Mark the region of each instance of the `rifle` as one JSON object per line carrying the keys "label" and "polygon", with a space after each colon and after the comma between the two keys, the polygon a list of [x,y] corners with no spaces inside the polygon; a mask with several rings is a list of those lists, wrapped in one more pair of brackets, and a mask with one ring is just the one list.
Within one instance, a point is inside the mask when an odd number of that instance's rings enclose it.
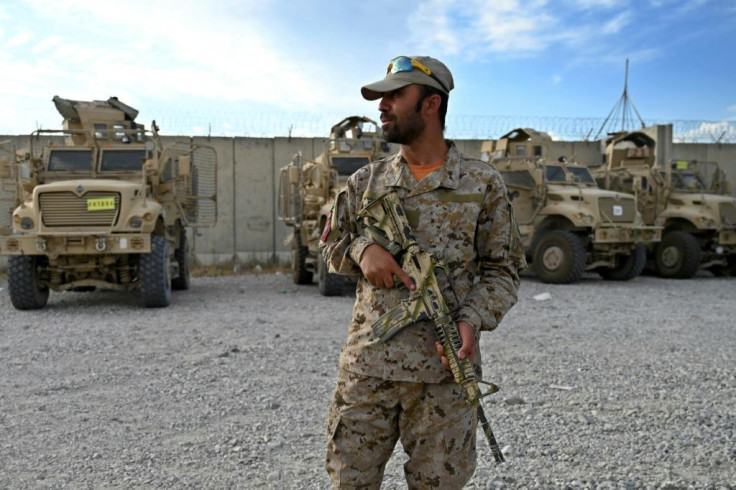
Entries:
{"label": "rifle", "polygon": [[[432,254],[422,250],[417,243],[396,192],[391,192],[378,198],[366,206],[358,213],[357,222],[364,230],[367,236],[391,253],[407,274],[414,280],[416,288],[395,307],[383,314],[372,326],[373,333],[384,343],[404,328],[418,321],[430,321],[434,324],[436,337],[442,343],[447,360],[454,379],[463,389],[467,406],[476,408],[478,417],[496,462],[503,463],[504,459],[479,399],[499,390],[496,385],[477,379],[470,357],[461,360],[458,356],[462,343],[457,326],[445,301],[434,271],[443,270],[458,305],[459,299],[442,254]],[[490,386],[487,394],[480,391],[479,382]]]}

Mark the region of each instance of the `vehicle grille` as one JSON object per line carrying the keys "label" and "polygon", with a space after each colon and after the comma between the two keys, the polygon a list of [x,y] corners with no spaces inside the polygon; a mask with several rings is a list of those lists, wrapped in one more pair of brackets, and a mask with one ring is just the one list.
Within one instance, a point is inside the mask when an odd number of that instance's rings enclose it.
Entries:
{"label": "vehicle grille", "polygon": [[721,217],[721,221],[724,225],[729,226],[736,226],[736,204],[727,202],[720,204],[719,209]]}
{"label": "vehicle grille", "polygon": [[[48,227],[112,226],[116,222],[120,206],[120,194],[108,192],[88,192],[80,197],[71,192],[49,192],[40,194],[39,199],[43,224]],[[87,198],[115,197],[115,210],[105,210],[87,211]]]}
{"label": "vehicle grille", "polygon": [[625,198],[614,199],[613,197],[600,197],[598,202],[603,221],[611,221],[617,223],[633,223],[636,215],[636,210],[634,200]]}

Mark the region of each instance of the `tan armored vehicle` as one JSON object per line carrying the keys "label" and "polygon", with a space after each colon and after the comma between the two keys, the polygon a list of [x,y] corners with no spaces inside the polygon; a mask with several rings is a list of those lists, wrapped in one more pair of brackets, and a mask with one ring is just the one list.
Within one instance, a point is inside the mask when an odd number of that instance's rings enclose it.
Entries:
{"label": "tan armored vehicle", "polygon": [[285,239],[291,250],[291,264],[293,279],[296,284],[312,284],[314,273],[318,275],[319,290],[324,296],[340,295],[345,288],[345,276],[329,273],[318,251],[318,243],[333,201],[351,174],[368,163],[386,155],[389,150],[388,144],[381,139],[380,130],[375,121],[365,117],[353,116],[344,119],[332,127],[329,139],[325,142],[323,152],[314,161],[303,158],[302,153],[297,153],[289,164],[281,169],[279,192],[279,218],[295,230]]}
{"label": "tan armored vehicle", "polygon": [[37,309],[46,306],[50,289],[55,291],[103,289],[139,290],[143,305],[150,307],[169,306],[172,289],[189,289],[190,279],[187,227],[213,225],[216,218],[216,154],[211,147],[186,144],[164,145],[153,122],[151,133],[134,120],[139,112],[113,97],[105,101],[75,101],[57,97],[52,100],[64,119],[63,130],[38,130],[31,135],[28,148],[16,153],[14,159],[6,159],[4,175],[16,177],[16,207],[12,214],[12,232],[0,234],[0,254],[9,256],[8,287],[12,304],[19,310]]}
{"label": "tan armored vehicle", "polygon": [[724,194],[732,193],[732,184],[725,179],[725,175],[716,162],[675,161],[659,166],[655,161],[655,140],[643,132],[620,132],[606,139],[606,167],[595,170],[594,174],[601,187],[621,192],[629,192],[637,194],[639,208],[645,223],[652,224],[658,221],[664,225],[662,240],[659,244],[649,244],[648,254],[651,267],[659,276],[669,278],[690,278],[701,268],[707,269],[718,275],[728,274],[736,275],[736,198]]}
{"label": "tan armored vehicle", "polygon": [[485,142],[482,147],[483,159],[494,165],[502,175],[513,206],[528,257],[540,280],[549,283],[572,283],[577,281],[585,271],[595,271],[608,280],[630,280],[641,273],[645,265],[645,249],[643,243],[660,240],[661,228],[643,225],[638,214],[634,196],[627,194],[599,189],[588,168],[563,161],[552,162],[548,161],[548,150],[551,139],[547,134],[526,128],[519,128],[508,133],[496,141]]}

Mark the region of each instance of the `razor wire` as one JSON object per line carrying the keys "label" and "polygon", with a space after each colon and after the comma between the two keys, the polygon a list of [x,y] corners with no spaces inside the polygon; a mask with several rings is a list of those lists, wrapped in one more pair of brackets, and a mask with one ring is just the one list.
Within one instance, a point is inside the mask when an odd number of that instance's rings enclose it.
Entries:
{"label": "razor wire", "polygon": [[[330,129],[336,122],[346,117],[346,113],[328,112],[181,112],[161,113],[157,118],[162,134],[222,137],[244,136],[249,137],[327,137]],[[641,129],[641,125],[631,119],[588,117],[561,117],[494,115],[458,115],[448,114],[446,124],[446,137],[457,139],[496,139],[515,128],[530,128],[548,133],[555,141],[592,141],[598,133],[602,139],[610,133],[624,130],[629,131]],[[673,124],[673,143],[736,143],[736,120],[709,121],[705,120],[683,120],[643,119],[646,126]]]}

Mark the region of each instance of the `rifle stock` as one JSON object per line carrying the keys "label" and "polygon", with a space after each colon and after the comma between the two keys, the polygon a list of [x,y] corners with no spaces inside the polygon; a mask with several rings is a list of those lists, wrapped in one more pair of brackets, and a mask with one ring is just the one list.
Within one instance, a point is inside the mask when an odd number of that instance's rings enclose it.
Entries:
{"label": "rifle stock", "polygon": [[481,397],[498,390],[497,386],[489,384],[492,388],[485,395],[481,392],[472,362],[468,357],[461,359],[457,356],[462,344],[457,326],[445,301],[435,273],[436,269],[442,269],[452,286],[452,279],[442,258],[421,250],[415,239],[397,194],[390,192],[369,204],[359,212],[358,221],[370,238],[390,252],[415,283],[416,289],[398,305],[385,313],[372,325],[373,333],[383,341],[387,341],[404,328],[418,321],[427,320],[434,324],[436,337],[442,344],[453,378],[463,389],[467,405],[476,407],[481,426],[497,463],[503,462],[504,458],[480,402]]}

